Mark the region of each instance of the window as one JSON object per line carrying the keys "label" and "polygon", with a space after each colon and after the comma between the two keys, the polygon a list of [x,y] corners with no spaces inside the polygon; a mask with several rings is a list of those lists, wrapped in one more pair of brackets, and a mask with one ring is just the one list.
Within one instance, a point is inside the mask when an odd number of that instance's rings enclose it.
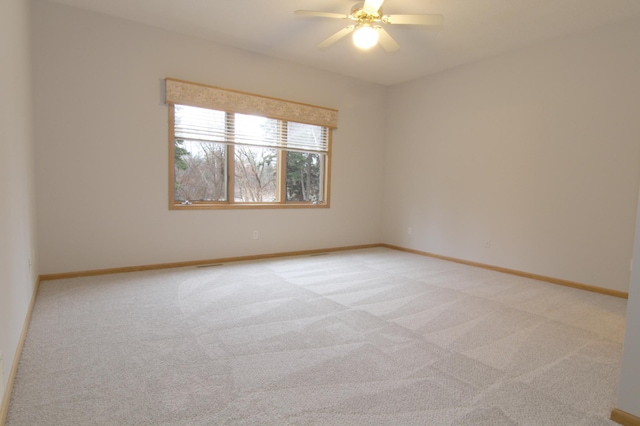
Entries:
{"label": "window", "polygon": [[[329,207],[329,183],[331,127],[320,124],[310,124],[297,117],[299,121],[268,117],[262,110],[257,114],[246,113],[246,101],[237,108],[218,109],[201,106],[203,102],[199,101],[197,106],[174,102],[170,102],[170,209],[273,207]],[[206,90],[210,88],[227,93],[226,89],[196,85],[197,90]],[[290,102],[263,98],[271,102],[285,102],[288,107]],[[175,81],[167,79],[167,97],[169,100],[169,83]],[[253,100],[257,95],[239,94]],[[307,108],[311,106],[293,103]],[[278,111],[283,112],[281,103]],[[231,92],[235,95],[241,92]]]}

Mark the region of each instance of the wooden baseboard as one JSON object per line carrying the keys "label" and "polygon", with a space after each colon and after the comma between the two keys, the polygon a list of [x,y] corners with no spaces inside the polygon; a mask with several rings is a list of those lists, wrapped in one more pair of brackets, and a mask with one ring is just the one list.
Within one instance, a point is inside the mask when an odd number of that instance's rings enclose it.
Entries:
{"label": "wooden baseboard", "polygon": [[610,289],[574,282],[566,280],[529,273],[512,269],[495,266],[441,255],[426,252],[383,243],[379,246],[440,259],[477,267],[490,270],[509,274],[551,283],[564,286],[580,289],[607,295],[622,298],[628,298],[628,293]]}
{"label": "wooden baseboard", "polygon": [[14,381],[17,373],[19,362],[22,352],[27,332],[30,322],[33,310],[40,284],[39,278],[36,282],[24,322],[22,330],[15,353],[7,385],[0,409],[0,426],[4,426],[5,425],[12,393]]}
{"label": "wooden baseboard", "polygon": [[628,293],[541,275],[460,259],[384,243],[307,250],[254,255],[169,263],[153,264],[136,266],[89,270],[52,274],[44,274],[39,276],[39,281],[44,281],[91,276],[164,269],[207,265],[234,262],[266,259],[291,256],[298,256],[369,248],[382,247],[440,259],[509,274],[579,289],[622,298],[628,298]]}
{"label": "wooden baseboard", "polygon": [[624,426],[640,426],[640,417],[634,415],[626,412],[622,410],[616,408],[612,410],[610,418],[611,420],[620,424]]}
{"label": "wooden baseboard", "polygon": [[199,266],[234,262],[256,260],[293,256],[301,256],[332,252],[381,247],[381,243],[372,244],[308,250],[264,254],[234,257],[168,263],[101,269],[62,273],[52,274],[44,274],[39,276],[39,280],[43,281],[112,274],[174,268],[185,267]]}

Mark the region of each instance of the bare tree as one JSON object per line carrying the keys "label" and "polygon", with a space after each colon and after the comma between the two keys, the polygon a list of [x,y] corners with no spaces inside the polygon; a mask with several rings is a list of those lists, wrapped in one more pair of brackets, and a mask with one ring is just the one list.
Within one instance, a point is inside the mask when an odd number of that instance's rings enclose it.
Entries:
{"label": "bare tree", "polygon": [[275,149],[257,147],[235,146],[235,201],[254,202],[274,201],[276,199],[277,177],[277,153]]}

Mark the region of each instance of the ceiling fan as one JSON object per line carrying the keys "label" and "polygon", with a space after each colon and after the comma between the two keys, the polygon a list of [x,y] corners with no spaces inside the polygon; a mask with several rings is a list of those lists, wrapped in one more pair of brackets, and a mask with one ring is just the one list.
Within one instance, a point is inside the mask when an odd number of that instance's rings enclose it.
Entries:
{"label": "ceiling fan", "polygon": [[399,25],[413,25],[433,27],[442,26],[444,19],[442,15],[438,14],[406,15],[384,15],[381,8],[383,0],[365,0],[354,5],[348,15],[337,13],[303,10],[296,10],[294,14],[328,18],[354,20],[354,24],[348,26],[332,35],[320,43],[318,47],[327,48],[353,31],[353,41],[356,46],[362,49],[368,49],[379,43],[388,52],[398,50],[400,46],[380,24]]}

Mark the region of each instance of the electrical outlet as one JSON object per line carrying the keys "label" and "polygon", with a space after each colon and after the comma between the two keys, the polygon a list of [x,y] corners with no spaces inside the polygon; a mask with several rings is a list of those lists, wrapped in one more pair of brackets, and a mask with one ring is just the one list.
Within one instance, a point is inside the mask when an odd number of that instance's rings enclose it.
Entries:
{"label": "electrical outlet", "polygon": [[254,230],[253,233],[253,239],[255,240],[259,239],[259,232],[256,230]]}
{"label": "electrical outlet", "polygon": [[408,227],[407,232],[407,233],[410,237],[413,233],[413,229],[412,227]]}
{"label": "electrical outlet", "polygon": [[485,242],[485,248],[487,249],[491,248],[492,244],[492,242],[490,239]]}

